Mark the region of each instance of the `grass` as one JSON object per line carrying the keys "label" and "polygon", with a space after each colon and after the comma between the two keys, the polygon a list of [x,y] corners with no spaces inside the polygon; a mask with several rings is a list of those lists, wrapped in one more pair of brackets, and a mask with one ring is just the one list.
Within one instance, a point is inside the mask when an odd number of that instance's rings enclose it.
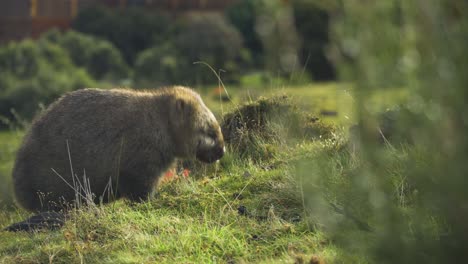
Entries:
{"label": "grass", "polygon": [[[34,234],[0,232],[0,263],[42,263],[52,261],[56,263],[73,263],[77,262],[92,263],[201,263],[284,262],[289,263],[298,257],[307,260],[314,256],[328,262],[365,262],[363,258],[339,250],[325,235],[310,228],[309,223],[303,212],[300,195],[291,168],[287,165],[282,165],[275,169],[265,169],[255,165],[237,160],[230,164],[230,170],[219,168],[219,173],[208,175],[193,175],[187,179],[182,177],[161,186],[158,199],[140,204],[129,204],[123,201],[108,205],[85,209],[75,212],[62,230],[51,232],[41,232]],[[24,211],[15,213],[3,213],[0,222],[2,226],[25,217]],[[245,208],[244,213],[239,213],[240,207]],[[268,163],[277,163],[276,159]]]}
{"label": "grass", "polygon": [[0,186],[0,208],[8,205],[12,204],[12,192],[11,171],[13,167],[15,154],[19,145],[21,139],[24,133],[20,132],[0,131],[0,180],[3,182]]}
{"label": "grass", "polygon": [[[346,148],[346,139],[338,127],[345,127],[352,123],[352,98],[343,86],[335,84],[321,84],[314,86],[286,87],[280,89],[280,93],[288,94],[298,102],[300,109],[320,115],[321,110],[337,111],[337,115],[323,117],[327,122],[334,123],[337,130],[333,137],[326,140],[301,138],[291,141],[284,141],[276,139],[258,142],[274,147],[266,158],[260,159],[248,155],[240,157],[232,148],[218,164],[194,166],[188,179],[182,176],[161,185],[156,199],[140,204],[131,204],[123,201],[81,209],[72,213],[64,228],[58,231],[38,232],[33,234],[0,232],[0,263],[230,263],[367,263],[372,261],[358,243],[354,244],[345,238],[352,237],[371,245],[375,235],[361,228],[362,223],[374,226],[375,221],[366,212],[370,204],[354,187],[349,177],[360,163]],[[14,132],[1,132],[0,137],[0,175],[7,180],[22,133]],[[206,90],[205,95],[207,103],[219,116],[235,108],[243,101],[252,101],[260,95],[248,90],[234,90],[231,94],[233,101],[220,104],[219,97]],[[20,209],[0,211],[0,227],[25,219],[30,214]],[[344,212],[335,209],[352,202],[360,204],[353,210]],[[383,95],[400,101],[405,96],[393,91]],[[278,90],[265,90],[262,95],[278,94]],[[397,160],[395,167],[400,168],[402,163]],[[6,186],[7,197],[12,197]]]}

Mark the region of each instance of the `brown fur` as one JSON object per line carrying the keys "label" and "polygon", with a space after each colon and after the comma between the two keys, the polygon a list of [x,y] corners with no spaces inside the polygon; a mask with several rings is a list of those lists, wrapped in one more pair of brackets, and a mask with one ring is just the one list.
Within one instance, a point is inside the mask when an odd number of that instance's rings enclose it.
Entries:
{"label": "brown fur", "polygon": [[[73,185],[72,168],[75,175],[75,186],[84,185],[83,174],[89,179],[89,185],[96,199],[109,200],[105,192],[109,190],[108,184],[111,179],[114,198],[125,197],[136,201],[147,198],[151,194],[161,175],[174,161],[176,157],[185,158],[195,157],[206,162],[212,162],[222,157],[224,150],[223,138],[218,124],[210,110],[206,107],[198,94],[188,88],[180,87],[171,87],[150,91],[84,89],[67,94],[56,101],[39,117],[33,123],[18,153],[13,173],[16,197],[19,204],[29,210],[38,211],[59,209],[57,205],[62,200],[69,204],[75,200],[75,190],[68,185]],[[58,176],[53,170],[57,172],[63,179]],[[71,167],[68,151],[71,157]]]}

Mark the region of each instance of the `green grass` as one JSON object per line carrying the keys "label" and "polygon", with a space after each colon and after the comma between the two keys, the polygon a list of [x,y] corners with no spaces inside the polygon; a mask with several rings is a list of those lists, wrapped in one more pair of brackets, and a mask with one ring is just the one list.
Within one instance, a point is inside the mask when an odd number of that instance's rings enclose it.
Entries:
{"label": "green grass", "polygon": [[15,155],[21,139],[24,133],[20,132],[0,131],[0,179],[2,183],[0,186],[0,208],[12,203],[12,192],[11,171],[13,167]]}
{"label": "green grass", "polygon": [[[364,199],[357,190],[353,190],[349,177],[359,162],[346,149],[343,136],[338,132],[333,138],[325,140],[313,140],[275,141],[267,143],[276,146],[268,158],[258,160],[247,157],[241,158],[232,150],[217,164],[194,167],[188,179],[181,177],[160,186],[158,196],[153,200],[139,204],[130,204],[124,201],[82,209],[73,213],[63,229],[57,231],[41,232],[32,234],[0,232],[0,263],[199,263],[306,263],[313,257],[328,263],[370,263],[365,251],[359,247],[364,243],[372,244],[373,234],[360,229],[355,219],[373,225],[373,220],[366,212],[369,201]],[[204,96],[207,103],[219,116],[237,107],[239,103],[253,100],[260,95],[288,94],[298,103],[301,109],[319,114],[321,110],[337,111],[339,115],[323,118],[339,126],[347,126],[353,122],[352,111],[352,98],[345,85],[329,84],[310,85],[260,91],[239,90],[233,89],[231,93],[233,102],[220,104],[219,99],[206,90]],[[3,182],[8,182],[2,193],[5,200],[11,199],[10,171],[22,134],[17,132],[1,132],[0,137],[0,172]],[[20,209],[0,211],[0,227],[25,219],[30,214]],[[329,202],[339,206],[352,202],[363,203],[347,214],[335,211]],[[404,99],[404,95],[397,90],[384,93],[387,105]],[[362,241],[355,245],[344,237],[352,237]]]}
{"label": "green grass", "polygon": [[[72,215],[66,226],[59,231],[31,234],[0,232],[0,263],[41,263],[48,262],[52,259],[54,263],[73,263],[83,261],[87,263],[168,263],[181,262],[185,263],[244,262],[290,262],[297,258],[309,258],[313,255],[332,262],[364,261],[359,257],[345,253],[334,246],[324,235],[311,229],[302,209],[300,192],[292,174],[292,167],[284,163],[274,169],[261,168],[268,164],[278,164],[278,159],[296,156],[295,150],[291,148],[291,152],[261,165],[257,165],[232,158],[230,164],[218,164],[211,174],[191,175],[188,180],[182,178],[162,185],[159,191],[160,195],[155,200],[135,205],[121,201],[103,206],[81,210]],[[16,212],[3,212],[0,216],[0,225],[5,226],[9,223],[23,219],[27,214],[21,210]],[[248,210],[246,215],[239,214],[238,209],[241,205]],[[229,171],[221,166],[229,167]]]}
{"label": "green grass", "polygon": [[[142,204],[129,204],[123,201],[75,212],[62,230],[32,234],[0,232],[0,263],[40,263],[49,262],[52,258],[54,263],[73,263],[83,261],[87,263],[231,263],[247,262],[252,263],[291,262],[297,258],[308,259],[314,255],[327,262],[357,263],[366,261],[363,257],[347,253],[334,246],[327,236],[319,231],[314,231],[309,220],[304,214],[300,189],[293,174],[294,169],[286,162],[273,169],[232,158],[231,164],[218,164],[211,174],[192,175],[187,179],[182,178],[163,184],[156,199]],[[26,216],[23,211],[9,213],[4,212],[0,216],[0,225],[4,226],[12,222],[20,220]],[[283,160],[285,156],[296,157],[303,148],[313,148],[315,144],[311,143],[306,146],[291,149],[289,153],[263,164],[278,164],[279,159]],[[238,209],[241,205],[247,209],[247,214],[239,214]]]}

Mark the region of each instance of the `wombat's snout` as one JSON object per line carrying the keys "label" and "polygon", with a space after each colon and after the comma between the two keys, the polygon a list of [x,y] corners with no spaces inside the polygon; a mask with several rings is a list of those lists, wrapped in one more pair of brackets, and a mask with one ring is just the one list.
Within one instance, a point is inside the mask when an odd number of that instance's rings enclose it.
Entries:
{"label": "wombat's snout", "polygon": [[216,160],[217,160],[221,159],[224,155],[225,151],[225,147],[224,145],[219,147],[214,151],[216,152],[215,154],[216,158],[215,156]]}
{"label": "wombat's snout", "polygon": [[197,151],[196,158],[201,161],[203,162],[210,163],[214,162],[222,158],[225,152],[225,148],[224,143],[215,146],[209,149],[200,149]]}

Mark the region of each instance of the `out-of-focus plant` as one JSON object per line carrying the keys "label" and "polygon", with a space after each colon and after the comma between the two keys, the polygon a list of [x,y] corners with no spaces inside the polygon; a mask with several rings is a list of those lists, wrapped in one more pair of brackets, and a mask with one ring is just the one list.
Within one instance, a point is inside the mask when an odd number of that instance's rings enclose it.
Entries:
{"label": "out-of-focus plant", "polygon": [[217,83],[218,79],[211,69],[202,64],[193,64],[197,62],[202,62],[210,66],[216,71],[222,70],[221,76],[224,82],[237,81],[241,66],[248,57],[248,52],[243,48],[242,37],[239,33],[236,28],[229,24],[221,15],[213,14],[194,14],[180,19],[177,26],[178,30],[172,42],[168,41],[163,45],[155,45],[153,48],[146,50],[139,55],[136,61],[135,76],[138,83],[180,83],[190,85],[210,83]]}
{"label": "out-of-focus plant", "polygon": [[129,69],[118,49],[113,44],[106,40],[70,30],[66,32],[62,33],[57,30],[52,30],[43,35],[42,39],[56,44],[58,45],[67,51],[74,64],[80,67],[84,67],[93,78],[98,79],[104,79],[119,80],[128,77],[129,73]]}
{"label": "out-of-focus plant", "polygon": [[135,78],[138,82],[139,85],[169,85],[172,83],[184,84],[184,74],[189,74],[183,72],[183,68],[181,67],[179,54],[175,48],[171,45],[167,44],[166,45],[158,46],[145,50],[138,55],[135,65]]}
{"label": "out-of-focus plant", "polygon": [[71,61],[67,53],[59,46],[52,43],[43,41],[35,42],[30,40],[26,40],[21,42],[8,44],[0,47],[0,115],[9,119],[13,119],[19,117],[27,119],[31,119],[39,108],[39,105],[47,105],[55,99],[65,92],[75,90],[81,88],[92,86],[94,82],[85,70],[76,67]]}
{"label": "out-of-focus plant", "polygon": [[227,81],[235,79],[234,76],[239,74],[238,62],[242,60],[243,42],[242,37],[237,29],[228,23],[223,16],[214,14],[212,15],[207,14],[205,15],[196,15],[190,16],[180,21],[180,31],[175,40],[175,46],[180,53],[181,64],[195,73],[193,76],[195,82],[200,83],[212,82],[217,82],[216,78],[210,70],[199,65],[193,65],[193,62],[201,61],[207,63],[216,70],[221,69],[225,71],[223,79]]}
{"label": "out-of-focus plant", "polygon": [[122,53],[127,63],[132,66],[135,61],[138,53],[154,45],[163,43],[167,40],[167,35],[172,29],[172,24],[168,16],[153,10],[149,12],[140,8],[133,8],[117,11],[100,6],[86,9],[80,12],[73,23],[73,28],[78,31],[108,40],[116,46]]}
{"label": "out-of-focus plant", "polygon": [[299,52],[299,57],[300,63],[312,76],[314,80],[322,81],[335,79],[336,75],[334,67],[327,55],[327,51],[329,43],[330,16],[329,9],[311,1],[307,0],[295,0],[292,1],[295,25],[297,29],[298,35],[301,41]]}
{"label": "out-of-focus plant", "polygon": [[256,19],[258,11],[258,8],[261,8],[260,4],[261,2],[257,0],[242,0],[237,2],[226,10],[226,16],[230,23],[237,28],[242,35],[244,42],[245,47],[249,50],[252,55],[252,66],[257,67],[264,68],[263,48],[262,43],[260,39],[258,34],[255,29]]}
{"label": "out-of-focus plant", "polygon": [[261,40],[264,51],[265,68],[275,75],[286,76],[296,71],[302,71],[302,66],[298,54],[300,43],[294,21],[294,14],[292,4],[288,1],[272,1],[260,0],[257,6],[257,16],[255,26],[257,32]]}
{"label": "out-of-focus plant", "polygon": [[[330,233],[342,238],[350,248],[363,250],[370,254],[372,262],[383,263],[464,263],[468,261],[466,246],[468,242],[468,193],[465,189],[468,184],[467,172],[468,146],[467,97],[468,48],[466,41],[468,34],[468,18],[463,15],[468,6],[467,2],[434,0],[424,1],[340,1],[334,11],[333,51],[338,59],[341,79],[354,83],[355,89],[356,112],[358,117],[357,136],[349,148],[330,142],[331,155],[317,154],[314,159],[304,162],[300,169],[309,210],[317,225],[329,229]],[[394,124],[400,133],[407,133],[405,138],[410,140],[399,143],[374,140],[376,133],[380,133],[378,115],[367,104],[368,98],[384,89],[407,89],[409,96],[404,111],[400,112]],[[346,223],[354,223],[355,229],[350,228]],[[336,191],[337,183],[343,187]]]}

